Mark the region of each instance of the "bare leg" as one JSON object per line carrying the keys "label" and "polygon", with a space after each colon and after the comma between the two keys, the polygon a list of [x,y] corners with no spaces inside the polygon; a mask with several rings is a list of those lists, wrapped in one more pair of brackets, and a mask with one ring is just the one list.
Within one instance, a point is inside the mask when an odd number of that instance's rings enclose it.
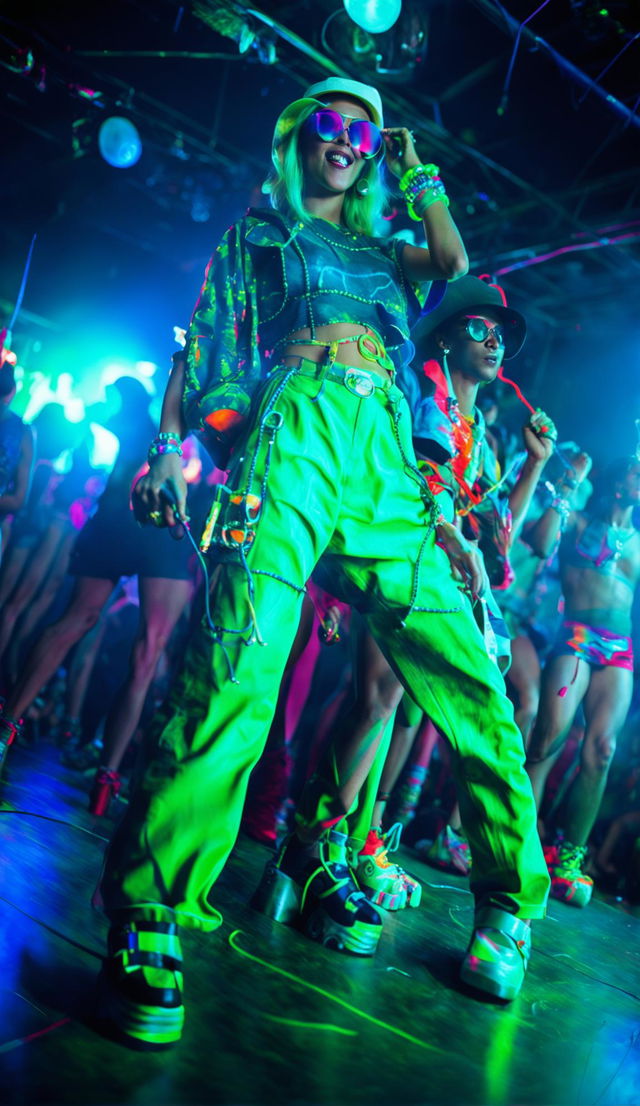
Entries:
{"label": "bare leg", "polygon": [[170,636],[193,591],[192,581],[158,578],[141,578],[139,582],[140,608],[140,622],[132,653],[129,673],[123,686],[114,699],[105,724],[104,739],[105,752],[104,765],[109,771],[117,771],[131,739],[137,727],[148,691],[154,675],[158,661],[168,642]]}
{"label": "bare leg", "polygon": [[68,609],[58,622],[46,628],[27,658],[21,674],[5,706],[6,713],[13,718],[20,718],[61,663],[69,650],[97,621],[101,610],[113,587],[112,581],[98,578],[79,577]]}
{"label": "bare leg", "polygon": [[579,771],[568,791],[564,824],[566,839],[575,845],[586,845],[598,813],[605,787],[611,761],[615,751],[617,735],[624,724],[631,701],[633,686],[633,674],[628,670],[605,666],[593,672],[584,703],[586,726]]}
{"label": "bare leg", "polygon": [[[332,824],[336,824],[352,807],[370,771],[388,723],[405,692],[369,631],[362,631],[358,648],[357,680],[359,684],[355,703],[340,727],[316,774],[305,787],[297,820],[297,833],[306,842],[316,841],[327,826],[317,816],[317,793],[328,790],[333,793],[336,809]],[[307,820],[304,812],[315,814],[313,820]]]}
{"label": "bare leg", "polygon": [[[76,532],[64,534],[45,569],[46,576],[43,583],[35,593],[33,598],[19,618],[8,646],[6,666],[11,683],[15,683],[19,670],[21,657],[33,631],[54,601],[63,582],[67,570],[72,549],[76,539]],[[36,566],[41,570],[43,565]]]}
{"label": "bare leg", "polygon": [[34,598],[55,558],[61,540],[64,524],[57,522],[51,524],[46,531],[42,541],[33,552],[14,590],[4,606],[0,618],[0,655],[4,654],[17,621]]}
{"label": "bare leg", "polygon": [[343,732],[348,735],[341,743],[336,753],[336,765],[341,786],[339,793],[346,811],[351,808],[371,768],[386,726],[402,697],[404,690],[372,636],[366,631],[361,645],[359,671],[361,684],[357,693],[357,701],[348,726]]}
{"label": "bare leg", "polygon": [[540,696],[540,685],[541,671],[538,655],[528,635],[521,634],[511,641],[512,662],[506,677],[508,685],[516,691],[515,720],[522,735],[526,747],[529,741],[531,730],[537,716]]}
{"label": "bare leg", "polygon": [[7,547],[2,559],[2,569],[0,573],[0,608],[4,608],[5,604],[15,588],[27,562],[31,549],[27,546],[17,546],[12,543]]}
{"label": "bare leg", "polygon": [[72,719],[80,718],[91,676],[104,636],[107,623],[103,613],[96,624],[82,639],[74,652],[67,676],[66,699],[66,712],[68,717]]}
{"label": "bare leg", "polygon": [[10,517],[5,517],[0,524],[0,565],[2,564],[2,560],[7,549],[11,531],[12,521]]}
{"label": "bare leg", "polygon": [[381,777],[378,795],[373,809],[372,822],[374,826],[382,825],[388,799],[403,769],[414,744],[416,736],[422,725],[422,711],[418,720],[407,725],[403,724],[403,720],[396,718],[389,750]]}
{"label": "bare leg", "polygon": [[[537,808],[540,808],[548,776],[563,747],[576,711],[587,691],[589,685],[590,671],[588,664],[572,655],[554,657],[545,667],[542,678],[539,713],[532,731],[527,756],[527,769],[532,785]],[[560,695],[559,690],[567,688],[566,695]]]}

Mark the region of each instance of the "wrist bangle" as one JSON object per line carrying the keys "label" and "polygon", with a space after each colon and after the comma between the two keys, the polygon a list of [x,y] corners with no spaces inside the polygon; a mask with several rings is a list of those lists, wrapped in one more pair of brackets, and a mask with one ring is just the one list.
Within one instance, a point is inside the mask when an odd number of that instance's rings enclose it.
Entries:
{"label": "wrist bangle", "polygon": [[552,498],[551,507],[560,514],[563,522],[567,520],[571,512],[571,506],[566,498],[559,495]]}
{"label": "wrist bangle", "polygon": [[448,207],[449,203],[444,184],[440,178],[438,166],[429,164],[416,166],[408,170],[400,180],[399,186],[407,204],[409,216],[416,221],[420,221],[428,207],[439,200]]}
{"label": "wrist bangle", "polygon": [[403,194],[415,187],[415,181],[417,177],[426,178],[427,180],[432,179],[439,178],[439,168],[432,164],[424,165],[420,164],[409,169],[405,172],[399,182],[399,187]]}
{"label": "wrist bangle", "polygon": [[410,217],[416,221],[420,221],[428,208],[437,201],[443,202],[447,208],[450,202],[443,186],[442,189],[429,189],[420,194],[413,203],[408,205],[408,212]]}
{"label": "wrist bangle", "polygon": [[183,452],[180,438],[177,434],[166,432],[160,432],[152,441],[149,446],[147,457],[149,463],[157,457],[172,453],[182,456]]}

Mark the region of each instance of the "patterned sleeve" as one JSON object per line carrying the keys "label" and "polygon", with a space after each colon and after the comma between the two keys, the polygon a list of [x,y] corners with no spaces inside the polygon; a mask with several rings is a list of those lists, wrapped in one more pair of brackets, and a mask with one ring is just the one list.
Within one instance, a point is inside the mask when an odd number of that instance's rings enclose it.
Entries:
{"label": "patterned sleeve", "polygon": [[246,220],[242,220],[227,231],[209,263],[187,335],[187,363],[183,396],[183,410],[187,425],[193,430],[204,430],[208,447],[217,441],[219,448],[211,451],[217,456],[232,443],[248,411],[252,392],[261,375],[257,338],[257,309],[255,281],[250,255],[245,242]]}
{"label": "patterned sleeve", "polygon": [[410,325],[413,327],[420,316],[428,313],[436,308],[443,299],[447,286],[447,280],[439,280],[419,282],[408,282],[405,276],[401,257],[408,242],[404,239],[394,236],[387,239],[379,240],[380,246],[384,253],[393,259],[398,269],[403,286],[407,295]]}

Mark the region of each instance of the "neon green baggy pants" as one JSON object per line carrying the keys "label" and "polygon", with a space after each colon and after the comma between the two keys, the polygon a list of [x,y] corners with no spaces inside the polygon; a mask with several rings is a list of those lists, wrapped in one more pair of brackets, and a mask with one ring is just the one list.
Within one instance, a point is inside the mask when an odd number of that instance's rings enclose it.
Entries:
{"label": "neon green baggy pants", "polygon": [[[216,636],[203,623],[192,637],[168,702],[147,737],[146,763],[130,805],[108,851],[100,889],[106,912],[117,919],[123,911],[156,920],[172,916],[182,925],[212,931],[220,922],[221,916],[208,899],[237,837],[249,775],[264,747],[289,651],[296,631],[305,583],[320,560],[334,593],[357,607],[408,692],[450,740],[463,821],[473,856],[472,890],[478,904],[491,903],[527,919],[544,916],[549,880],[536,828],[536,813],[522,745],[500,673],[489,658],[467,600],[453,580],[445,553],[435,544],[432,499],[414,463],[409,410],[401,393],[392,383],[338,366],[328,372],[304,360],[297,370],[276,370],[261,393],[230,476],[230,487],[263,496],[263,509],[245,562],[219,564],[210,600]],[[254,614],[263,644],[250,632]]]}

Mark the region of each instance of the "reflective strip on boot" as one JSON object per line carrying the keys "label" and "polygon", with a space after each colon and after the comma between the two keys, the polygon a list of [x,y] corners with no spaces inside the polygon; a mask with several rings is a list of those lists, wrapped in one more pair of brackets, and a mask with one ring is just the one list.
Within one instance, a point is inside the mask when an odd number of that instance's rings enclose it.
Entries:
{"label": "reflective strip on boot", "polygon": [[100,978],[99,1016],[109,1021],[121,1037],[134,1046],[152,1049],[167,1048],[180,1039],[184,1020],[184,1008],[182,1000],[182,954],[176,924],[140,921],[121,926],[113,926],[109,935],[109,955]]}

